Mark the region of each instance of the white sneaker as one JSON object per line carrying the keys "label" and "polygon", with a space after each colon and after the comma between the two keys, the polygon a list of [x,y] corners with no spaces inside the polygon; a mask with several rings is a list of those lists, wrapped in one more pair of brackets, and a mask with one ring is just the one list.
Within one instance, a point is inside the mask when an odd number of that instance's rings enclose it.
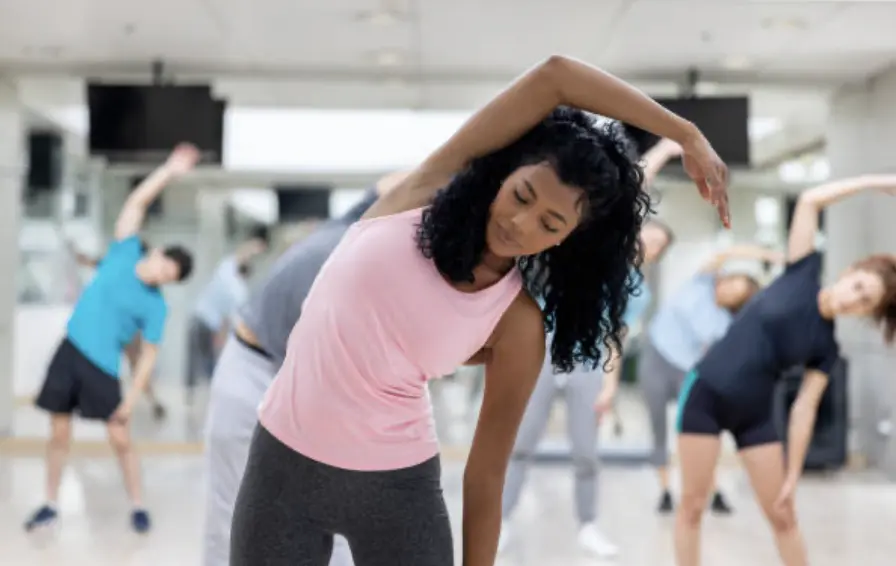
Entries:
{"label": "white sneaker", "polygon": [[511,530],[509,526],[506,522],[502,522],[501,529],[499,537],[498,546],[498,554],[503,553],[506,549],[508,545],[509,541],[511,537]]}
{"label": "white sneaker", "polygon": [[594,523],[587,523],[581,527],[578,537],[579,544],[583,549],[599,558],[613,558],[617,556],[619,551],[617,546],[612,543]]}

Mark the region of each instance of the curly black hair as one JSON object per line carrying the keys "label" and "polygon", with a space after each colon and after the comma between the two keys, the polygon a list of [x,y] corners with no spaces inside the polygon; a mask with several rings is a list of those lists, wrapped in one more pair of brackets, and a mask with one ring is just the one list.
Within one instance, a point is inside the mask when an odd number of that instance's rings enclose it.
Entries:
{"label": "curly black hair", "polygon": [[546,331],[554,333],[550,348],[553,367],[566,374],[579,365],[597,368],[607,347],[621,348],[623,317],[630,296],[635,293],[642,279],[640,268],[643,255],[638,234],[650,210],[650,196],[642,189],[643,171],[620,123],[611,121],[598,124],[595,118],[579,110],[559,106],[551,115],[508,146],[474,160],[440,191],[424,211],[417,232],[417,245],[426,258],[430,258],[445,277],[454,282],[474,282],[473,270],[480,262],[486,247],[486,231],[491,205],[506,178],[521,166],[549,162],[563,183],[583,189],[588,203],[581,223],[561,244],[535,255],[516,258],[528,292],[542,304]]}

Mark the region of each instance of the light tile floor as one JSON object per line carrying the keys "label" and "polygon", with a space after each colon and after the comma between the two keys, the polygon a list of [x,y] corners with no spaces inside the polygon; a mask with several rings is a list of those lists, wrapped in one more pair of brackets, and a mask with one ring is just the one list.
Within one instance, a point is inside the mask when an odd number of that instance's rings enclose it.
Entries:
{"label": "light tile floor", "polygon": [[[154,457],[144,461],[146,491],[156,528],[146,537],[129,532],[127,509],[116,464],[110,458],[83,458],[73,462],[64,479],[60,503],[62,519],[53,530],[27,536],[21,529],[21,522],[41,499],[44,469],[40,459],[4,456],[0,461],[0,564],[22,566],[120,566],[197,565],[199,561],[203,483],[200,456]],[[799,506],[814,566],[892,566],[896,557],[896,485],[884,483],[871,474],[852,474],[805,480],[799,495]],[[581,555],[575,544],[575,527],[571,512],[571,476],[563,467],[534,468],[528,488],[514,521],[516,536],[498,566],[579,566],[604,564]],[[603,472],[601,526],[623,549],[616,564],[635,566],[671,566],[671,519],[656,516],[652,511],[657,493],[650,470],[634,468],[609,468]],[[706,525],[705,566],[749,566],[778,564],[769,533],[738,471],[724,471],[722,477],[738,513],[730,518],[708,517]],[[443,482],[456,529],[459,533],[461,463],[446,462]]]}

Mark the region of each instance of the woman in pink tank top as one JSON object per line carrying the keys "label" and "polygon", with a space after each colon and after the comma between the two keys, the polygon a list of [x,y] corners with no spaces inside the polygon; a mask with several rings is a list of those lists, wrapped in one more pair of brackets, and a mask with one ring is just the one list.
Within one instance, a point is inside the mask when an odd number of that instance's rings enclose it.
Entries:
{"label": "woman in pink tank top", "polygon": [[329,561],[334,533],[347,538],[357,566],[453,566],[452,535],[441,490],[438,448],[425,382],[468,362],[486,365],[485,395],[464,477],[463,566],[492,566],[500,531],[502,485],[517,429],[545,357],[545,331],[552,331],[551,354],[555,370],[566,372],[581,364],[597,365],[606,346],[618,348],[628,296],[636,288],[641,255],[638,234],[651,205],[642,187],[643,172],[632,156],[619,123],[598,124],[582,110],[624,121],[682,145],[685,169],[727,223],[727,169],[698,129],[615,77],[568,58],[554,56],[526,73],[481,110],[351,228],[317,277],[291,335],[286,358],[259,411],[260,418],[236,506],[231,537],[231,566],[321,566]]}

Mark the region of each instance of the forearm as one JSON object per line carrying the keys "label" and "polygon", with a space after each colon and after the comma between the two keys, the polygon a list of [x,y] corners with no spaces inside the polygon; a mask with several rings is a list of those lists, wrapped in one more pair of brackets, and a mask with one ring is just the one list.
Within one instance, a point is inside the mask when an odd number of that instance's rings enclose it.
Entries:
{"label": "forearm", "polygon": [[828,183],[805,191],[800,195],[799,206],[808,206],[820,210],[837,202],[863,191],[877,189],[881,190],[890,189],[896,189],[896,175],[867,175]]}
{"label": "forearm", "polygon": [[551,60],[559,91],[559,97],[562,104],[578,108],[627,123],[652,133],[660,137],[670,139],[683,145],[699,132],[694,125],[666,109],[638,89],[608,73],[578,61],[563,57],[558,57]]}
{"label": "forearm", "polygon": [[813,435],[816,413],[811,407],[804,406],[798,399],[791,410],[788,428],[787,457],[787,467],[786,472],[788,481],[796,481],[801,475],[808,447]]}
{"label": "forearm", "polygon": [[463,486],[462,566],[493,566],[497,553],[502,517],[502,496],[504,480],[504,475],[490,474],[486,476],[465,476]]}
{"label": "forearm", "polygon": [[618,351],[614,348],[611,354],[610,361],[610,369],[605,372],[604,371],[602,389],[605,391],[617,391],[621,375],[622,365],[622,358]]}
{"label": "forearm", "polygon": [[156,169],[147,177],[132,191],[127,200],[127,204],[148,208],[152,202],[156,199],[165,187],[172,181],[175,176],[168,166],[162,165]]}
{"label": "forearm", "polygon": [[672,158],[678,155],[673,149],[671,145],[663,142],[669,140],[662,140],[645,153],[643,157],[644,167],[644,186],[649,187],[654,183],[660,172]]}
{"label": "forearm", "polygon": [[142,361],[137,364],[132,383],[132,388],[128,395],[134,400],[135,400],[146,391],[148,385],[152,375],[154,364],[144,364]]}
{"label": "forearm", "polygon": [[741,259],[752,260],[774,263],[783,263],[786,259],[784,254],[761,246],[748,244],[746,245],[738,245],[732,246],[717,254],[704,269],[707,271],[718,271],[729,261]]}
{"label": "forearm", "polygon": [[152,375],[155,365],[157,357],[156,347],[150,344],[144,344],[142,348],[135,367],[133,371],[132,388],[128,395],[131,400],[135,400],[146,390]]}

